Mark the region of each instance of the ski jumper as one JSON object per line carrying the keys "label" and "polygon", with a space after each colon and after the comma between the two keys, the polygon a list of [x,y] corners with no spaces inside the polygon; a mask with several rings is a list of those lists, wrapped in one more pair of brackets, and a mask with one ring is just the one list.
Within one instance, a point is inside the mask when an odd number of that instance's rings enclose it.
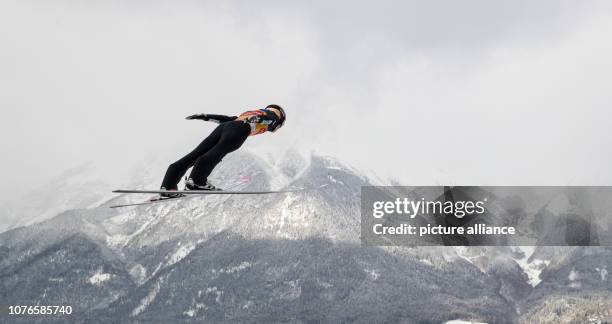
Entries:
{"label": "ski jumper", "polygon": [[269,127],[278,121],[279,117],[273,111],[262,109],[245,112],[238,116],[211,115],[207,114],[205,119],[219,123],[212,133],[207,137],[191,152],[179,160],[171,164],[168,168],[162,183],[162,187],[168,190],[176,190],[182,176],[186,173],[189,168],[194,166],[189,177],[197,184],[205,184],[211,172],[216,166],[227,154],[236,150],[242,146],[246,139],[250,136],[261,134],[269,130]]}

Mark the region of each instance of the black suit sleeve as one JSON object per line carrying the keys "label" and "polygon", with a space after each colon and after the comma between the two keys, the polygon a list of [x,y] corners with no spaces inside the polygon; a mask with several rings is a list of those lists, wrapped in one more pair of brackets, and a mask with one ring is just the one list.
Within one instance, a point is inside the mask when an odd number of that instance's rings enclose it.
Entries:
{"label": "black suit sleeve", "polygon": [[225,122],[232,121],[238,118],[237,116],[230,116],[220,115],[210,114],[206,114],[206,116],[209,120],[214,122],[221,123]]}

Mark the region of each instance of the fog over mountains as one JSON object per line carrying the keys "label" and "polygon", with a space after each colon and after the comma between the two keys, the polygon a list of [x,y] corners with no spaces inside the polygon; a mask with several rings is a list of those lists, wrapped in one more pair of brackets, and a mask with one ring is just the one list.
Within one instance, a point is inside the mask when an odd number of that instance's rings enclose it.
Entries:
{"label": "fog over mountains", "polygon": [[[360,247],[360,187],[369,184],[389,184],[332,158],[290,151],[275,158],[245,152],[230,154],[213,175],[213,183],[236,190],[258,190],[295,187],[324,188],[276,195],[247,196],[227,195],[191,197],[174,201],[130,208],[110,209],[111,205],[145,200],[147,195],[110,195],[111,186],[96,178],[93,166],[84,166],[61,175],[58,189],[49,194],[44,191],[3,210],[0,238],[0,305],[71,305],[75,311],[68,317],[22,317],[23,322],[69,319],[76,322],[144,322],[148,323],[195,322],[276,322],[309,323],[372,322],[439,323],[454,320],[470,320],[489,323],[612,322],[612,285],[608,274],[612,267],[612,250],[604,247],[547,247],[529,248],[507,247]],[[156,165],[141,168],[125,185],[136,189],[157,188],[162,168]]]}

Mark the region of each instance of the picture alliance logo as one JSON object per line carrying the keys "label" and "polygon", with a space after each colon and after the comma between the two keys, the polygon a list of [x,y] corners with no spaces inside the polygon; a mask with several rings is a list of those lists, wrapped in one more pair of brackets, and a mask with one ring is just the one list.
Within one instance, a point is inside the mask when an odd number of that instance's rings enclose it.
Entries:
{"label": "picture alliance logo", "polygon": [[406,198],[397,198],[393,201],[377,201],[373,203],[373,211],[372,216],[375,218],[381,218],[388,215],[406,215],[414,219],[418,214],[427,215],[437,215],[441,214],[448,215],[452,215],[460,219],[466,216],[477,215],[482,215],[485,211],[486,199],[475,201],[427,201],[423,198],[420,200],[413,200]]}

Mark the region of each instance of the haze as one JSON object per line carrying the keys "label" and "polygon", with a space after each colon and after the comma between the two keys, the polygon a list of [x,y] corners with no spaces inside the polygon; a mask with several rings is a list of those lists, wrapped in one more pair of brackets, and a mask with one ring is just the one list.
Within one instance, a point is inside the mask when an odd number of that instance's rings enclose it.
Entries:
{"label": "haze", "polygon": [[0,201],[11,201],[67,169],[91,161],[108,171],[108,182],[121,180],[112,176],[154,156],[178,158],[200,141],[215,125],[184,120],[184,116],[201,112],[232,114],[274,103],[287,107],[287,125],[277,133],[250,138],[247,148],[281,153],[292,145],[336,156],[344,162],[394,178],[407,185],[444,184],[513,185],[612,185],[612,137],[610,130],[612,94],[612,3],[605,1],[238,1],[53,1],[3,0],[0,4],[0,148],[2,155]]}

